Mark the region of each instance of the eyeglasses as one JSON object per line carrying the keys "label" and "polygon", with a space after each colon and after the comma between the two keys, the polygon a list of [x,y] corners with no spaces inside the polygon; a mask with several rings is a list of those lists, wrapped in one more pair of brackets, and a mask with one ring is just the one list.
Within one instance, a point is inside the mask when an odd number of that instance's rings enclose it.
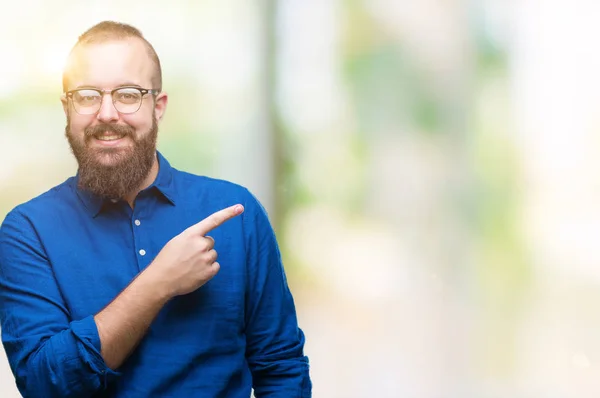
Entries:
{"label": "eyeglasses", "polygon": [[84,88],[67,91],[65,94],[67,98],[71,99],[75,110],[78,114],[88,115],[97,113],[100,109],[104,94],[111,94],[112,102],[117,111],[122,114],[131,114],[137,112],[140,108],[142,103],[143,97],[147,94],[157,95],[160,91],[155,89],[145,89],[137,87],[121,87],[111,90],[104,90],[89,88]]}

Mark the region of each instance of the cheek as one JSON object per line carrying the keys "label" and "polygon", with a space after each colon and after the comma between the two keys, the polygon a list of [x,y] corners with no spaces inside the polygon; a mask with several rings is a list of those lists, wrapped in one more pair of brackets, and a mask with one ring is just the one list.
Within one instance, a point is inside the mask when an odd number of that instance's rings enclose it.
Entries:
{"label": "cheek", "polygon": [[122,115],[122,122],[128,125],[134,129],[138,133],[143,133],[147,131],[152,125],[152,116],[153,115],[139,112],[134,114],[128,115]]}
{"label": "cheek", "polygon": [[77,137],[81,135],[82,135],[83,129],[83,128],[78,125],[78,123],[71,121],[69,124],[69,131],[71,136]]}
{"label": "cheek", "polygon": [[79,135],[83,134],[84,129],[89,126],[93,123],[93,119],[85,117],[81,117],[81,115],[72,116],[70,119],[70,125],[69,125],[71,132],[75,135]]}

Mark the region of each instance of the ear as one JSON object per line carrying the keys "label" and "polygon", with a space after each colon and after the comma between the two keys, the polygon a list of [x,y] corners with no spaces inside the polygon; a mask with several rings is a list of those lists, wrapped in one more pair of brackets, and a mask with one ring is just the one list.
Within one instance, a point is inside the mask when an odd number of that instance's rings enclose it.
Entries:
{"label": "ear", "polygon": [[68,104],[68,100],[65,94],[63,93],[60,97],[60,98],[63,108],[66,117],[67,116],[68,118],[69,111]]}
{"label": "ear", "polygon": [[154,112],[157,122],[160,122],[165,113],[168,101],[168,97],[167,93],[163,92],[160,92],[155,99]]}

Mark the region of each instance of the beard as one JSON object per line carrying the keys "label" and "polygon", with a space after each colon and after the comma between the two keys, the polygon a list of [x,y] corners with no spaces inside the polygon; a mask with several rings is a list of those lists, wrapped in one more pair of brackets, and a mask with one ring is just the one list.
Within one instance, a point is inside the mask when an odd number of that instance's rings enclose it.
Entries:
{"label": "beard", "polygon": [[[85,128],[83,138],[75,137],[72,133],[70,127],[70,118],[67,117],[67,124],[64,132],[78,164],[78,187],[101,197],[111,199],[120,199],[140,188],[145,179],[149,174],[155,160],[158,129],[156,118],[154,116],[152,126],[147,133],[136,137],[135,129],[129,125],[103,124]],[[132,140],[133,146],[125,148],[90,148],[90,143],[94,138],[109,132]]]}

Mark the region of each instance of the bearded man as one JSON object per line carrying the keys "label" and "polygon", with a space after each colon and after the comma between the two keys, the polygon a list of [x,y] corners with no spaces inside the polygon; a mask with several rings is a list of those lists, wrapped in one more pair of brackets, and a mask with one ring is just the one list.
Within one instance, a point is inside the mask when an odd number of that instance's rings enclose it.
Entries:
{"label": "bearded man", "polygon": [[105,20],[82,34],[70,53],[63,77],[62,103],[67,120],[66,137],[78,164],[77,174],[43,194],[11,210],[0,227],[0,317],[3,342],[18,389],[26,397],[249,397],[253,389],[256,397],[310,397],[312,387],[304,347],[305,337],[298,325],[293,299],[287,284],[277,242],[264,208],[248,190],[230,182],[194,175],[174,169],[156,149],[158,126],[167,108],[168,96],[162,89],[160,60],[152,46],[134,26]]}

